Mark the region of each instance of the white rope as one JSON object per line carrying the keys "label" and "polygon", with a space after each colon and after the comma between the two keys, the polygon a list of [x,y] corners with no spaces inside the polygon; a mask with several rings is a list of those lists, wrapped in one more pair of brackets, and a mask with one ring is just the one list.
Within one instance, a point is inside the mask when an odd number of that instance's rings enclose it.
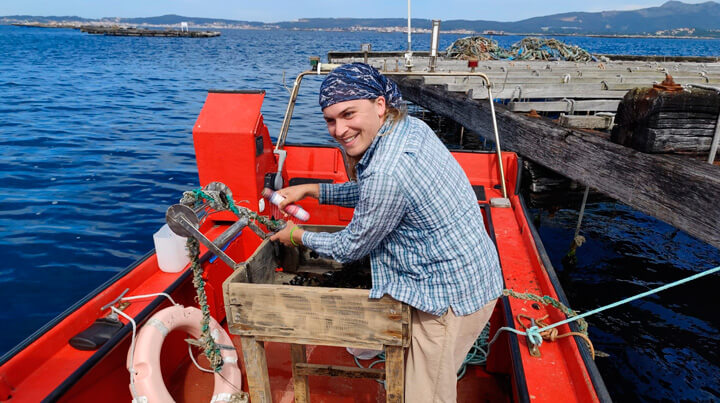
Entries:
{"label": "white rope", "polygon": [[196,360],[193,353],[192,352],[192,345],[188,343],[188,352],[191,359],[193,363],[200,371],[213,374],[216,373],[212,370],[201,367],[197,361]]}
{"label": "white rope", "polygon": [[120,301],[125,301],[141,299],[158,296],[163,296],[169,299],[173,305],[178,305],[169,294],[163,292],[161,293],[156,293],[141,295],[121,298]]}
{"label": "white rope", "polygon": [[137,325],[134,319],[120,310],[113,306],[110,306],[111,310],[115,313],[127,319],[132,326],[132,337],[131,341],[130,350],[128,370],[130,374],[130,387],[133,401],[138,402],[146,400],[145,396],[139,397],[135,387],[134,381],[134,377],[136,374],[134,367],[134,357],[136,337]]}
{"label": "white rope", "polygon": [[[146,402],[147,398],[144,396],[138,396],[134,381],[134,377],[137,373],[134,368],[134,357],[137,329],[137,324],[134,319],[114,306],[109,307],[114,313],[123,317],[132,325],[132,334],[128,367],[128,370],[130,374],[130,387],[132,396],[134,402]],[[154,293],[152,294],[141,295],[129,297],[123,297],[118,301],[126,301],[140,299],[157,296],[164,296],[170,300],[174,305],[178,305],[168,293]]]}

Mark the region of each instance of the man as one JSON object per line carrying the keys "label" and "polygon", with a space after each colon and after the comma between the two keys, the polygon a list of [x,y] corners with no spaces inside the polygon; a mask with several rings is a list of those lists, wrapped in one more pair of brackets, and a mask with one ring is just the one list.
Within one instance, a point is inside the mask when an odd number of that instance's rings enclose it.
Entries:
{"label": "man", "polygon": [[320,103],[330,134],[341,146],[350,159],[356,161],[357,180],[340,184],[306,184],[278,190],[286,198],[280,208],[309,196],[318,198],[321,204],[332,204],[355,208],[353,219],[344,230],[334,233],[316,233],[300,229],[291,222],[271,238],[287,245],[303,245],[340,262],[354,261],[370,254],[373,285],[369,298],[379,298],[386,294],[413,307],[412,341],[406,364],[406,401],[411,402],[454,402],[456,398],[456,374],[470,348],[488,321],[503,286],[503,280],[495,248],[485,230],[482,214],[471,186],[461,167],[429,127],[420,120],[408,116],[396,85],[370,66],[359,62],[336,68],[324,81],[320,90]]}

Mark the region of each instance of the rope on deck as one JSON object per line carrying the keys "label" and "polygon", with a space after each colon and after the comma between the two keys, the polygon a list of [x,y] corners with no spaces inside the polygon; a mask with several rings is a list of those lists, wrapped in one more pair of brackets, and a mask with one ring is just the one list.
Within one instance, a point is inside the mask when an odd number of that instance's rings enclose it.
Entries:
{"label": "rope on deck", "polygon": [[510,327],[501,327],[495,334],[489,344],[489,347],[496,341],[502,332],[511,332],[519,335],[528,337],[533,344],[540,346],[543,340],[542,333],[568,323],[575,321],[579,321],[585,318],[601,312],[662,291],[667,289],[672,288],[709,275],[720,272],[720,266],[718,266],[699,273],[653,289],[624,299],[595,309],[582,314],[576,315],[555,323],[539,328],[536,326],[532,326],[524,331],[520,331]]}

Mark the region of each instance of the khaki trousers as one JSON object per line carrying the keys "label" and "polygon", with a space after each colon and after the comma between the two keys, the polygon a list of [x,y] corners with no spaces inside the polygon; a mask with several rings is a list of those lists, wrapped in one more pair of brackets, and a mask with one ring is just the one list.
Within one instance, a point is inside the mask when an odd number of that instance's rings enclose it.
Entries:
{"label": "khaki trousers", "polygon": [[413,309],[412,326],[412,341],[407,357],[406,368],[405,399],[406,403],[442,402],[455,403],[457,398],[457,373],[471,347],[489,320],[497,300],[492,300],[477,312],[464,316],[456,316],[450,308],[444,316],[437,316]]}

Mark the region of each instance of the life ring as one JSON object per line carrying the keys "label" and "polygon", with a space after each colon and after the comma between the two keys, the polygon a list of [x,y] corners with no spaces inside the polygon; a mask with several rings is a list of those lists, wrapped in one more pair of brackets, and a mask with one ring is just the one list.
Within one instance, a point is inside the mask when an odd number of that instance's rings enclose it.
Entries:
{"label": "life ring", "polygon": [[[175,305],[158,312],[150,318],[138,333],[132,364],[135,370],[134,381],[135,392],[138,400],[151,403],[162,402],[174,402],[165,385],[161,374],[160,355],[162,345],[165,338],[171,331],[178,330],[186,332],[196,339],[201,335],[200,323],[202,319],[202,312],[198,308]],[[211,403],[230,402],[233,394],[240,390],[242,383],[241,372],[237,364],[238,356],[235,349],[221,349],[223,361],[222,371],[214,374],[214,388]],[[210,324],[211,334],[218,344],[233,346],[232,341],[228,335],[215,319],[211,318]],[[130,370],[131,350],[128,354],[127,366]]]}

